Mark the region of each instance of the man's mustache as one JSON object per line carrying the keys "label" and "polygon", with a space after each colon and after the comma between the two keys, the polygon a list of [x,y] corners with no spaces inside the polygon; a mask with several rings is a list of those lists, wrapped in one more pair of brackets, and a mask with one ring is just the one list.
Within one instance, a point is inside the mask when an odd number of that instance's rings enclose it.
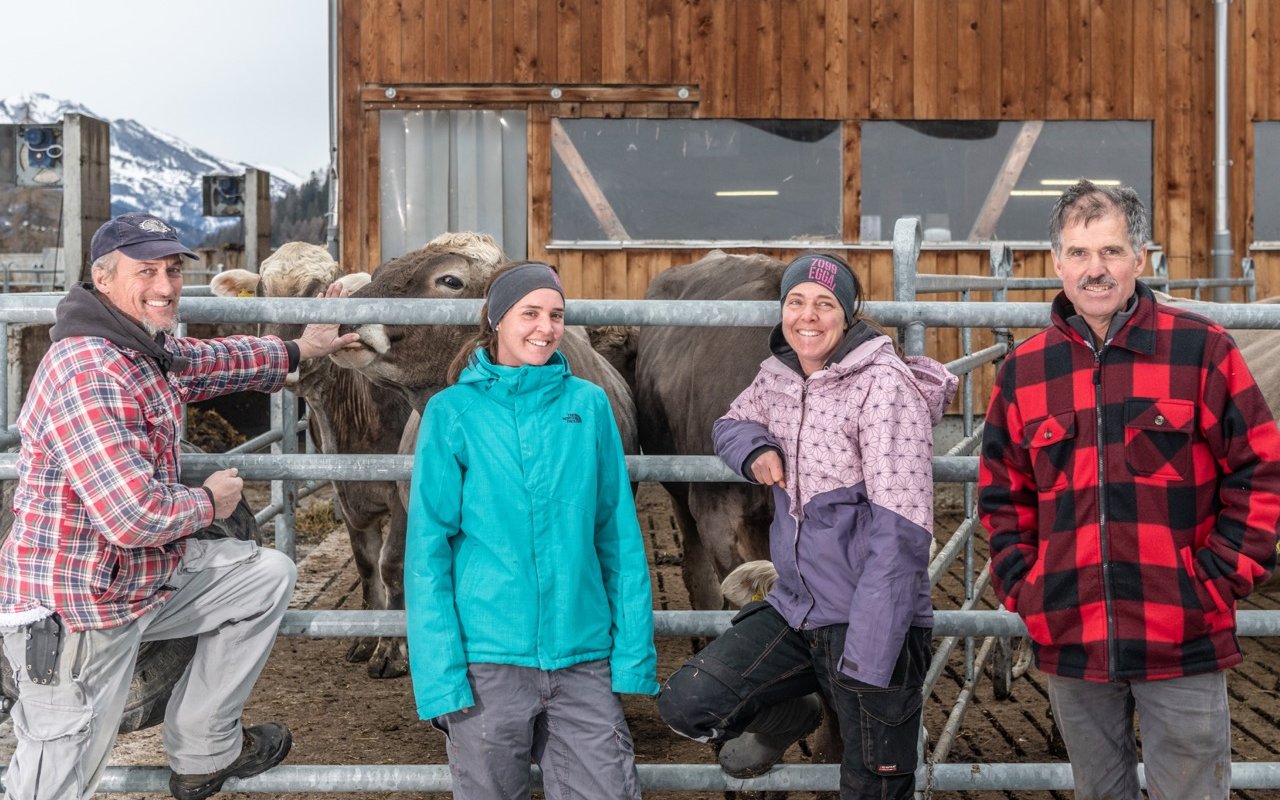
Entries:
{"label": "man's mustache", "polygon": [[1113,278],[1105,277],[1089,278],[1081,280],[1077,285],[1080,290],[1090,286],[1101,286],[1107,288],[1114,288],[1119,285]]}

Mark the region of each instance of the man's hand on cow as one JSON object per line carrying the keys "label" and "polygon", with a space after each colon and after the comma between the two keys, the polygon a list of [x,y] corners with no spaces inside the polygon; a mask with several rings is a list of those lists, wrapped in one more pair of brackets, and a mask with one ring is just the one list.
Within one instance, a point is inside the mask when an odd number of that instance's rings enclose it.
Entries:
{"label": "man's hand on cow", "polygon": [[755,458],[750,467],[754,479],[759,483],[765,485],[776,485],[785,490],[784,470],[781,456],[776,450],[768,449]]}
{"label": "man's hand on cow", "polygon": [[[295,341],[299,349],[300,360],[329,355],[359,341],[359,334],[354,332],[338,336],[339,323],[314,323],[306,326],[301,336]],[[320,296],[328,299],[349,297],[349,292],[340,281],[333,281]]]}
{"label": "man's hand on cow", "polygon": [[244,482],[242,478],[238,477],[238,471],[235,467],[212,473],[204,482],[203,486],[210,491],[214,504],[214,518],[221,520],[231,516],[241,499]]}

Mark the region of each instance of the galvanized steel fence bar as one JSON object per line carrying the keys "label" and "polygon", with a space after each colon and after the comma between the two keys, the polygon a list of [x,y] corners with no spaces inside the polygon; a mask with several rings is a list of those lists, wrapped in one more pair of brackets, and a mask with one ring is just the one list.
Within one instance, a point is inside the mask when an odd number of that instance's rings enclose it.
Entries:
{"label": "galvanized steel fence bar", "polygon": [[[448,765],[402,765],[310,766],[282,765],[254,778],[228,780],[222,791],[263,793],[448,792],[451,787]],[[839,765],[789,765],[748,781],[730,778],[716,765],[677,765],[641,764],[638,769],[641,788],[647,791],[833,791],[838,785]],[[1057,763],[990,764],[935,764],[929,771],[927,789],[931,791],[1070,791],[1073,787],[1069,765]],[[113,767],[106,770],[98,791],[167,793],[169,770],[161,767]],[[1265,789],[1280,785],[1280,763],[1236,763],[1232,769],[1232,789]],[[536,785],[540,785],[540,772],[532,767]],[[1145,775],[1139,766],[1139,777],[1145,788]]]}
{"label": "galvanized steel fence bar", "polygon": [[[379,299],[356,298],[340,299],[238,298],[234,303],[218,298],[193,297],[183,300],[183,315],[189,322],[250,323],[266,318],[283,323],[325,322],[457,325],[472,325],[481,305],[477,300]],[[573,300],[566,307],[566,322],[573,325],[639,325],[772,327],[780,318],[777,301],[684,300],[676,302],[644,300]],[[952,328],[1042,328],[1049,322],[1049,303],[1037,302],[1015,303],[983,302],[978,303],[869,301],[865,305],[866,313],[888,328],[911,325]],[[1208,304],[1196,307],[1196,312],[1229,328],[1280,329],[1280,304]],[[20,302],[26,296],[0,295],[0,319],[15,323],[52,323],[57,296],[32,296],[30,305]]]}

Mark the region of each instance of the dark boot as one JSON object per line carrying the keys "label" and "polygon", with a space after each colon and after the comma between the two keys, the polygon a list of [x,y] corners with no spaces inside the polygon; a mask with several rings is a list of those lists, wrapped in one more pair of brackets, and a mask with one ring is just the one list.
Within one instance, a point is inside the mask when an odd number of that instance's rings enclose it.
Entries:
{"label": "dark boot", "polygon": [[816,728],[821,719],[821,702],[817,694],[808,694],[765,709],[754,718],[742,734],[726,742],[719,752],[719,764],[726,773],[735,778],[743,779],[755,777],[766,772],[779,761],[790,746]]}
{"label": "dark boot", "polygon": [[228,778],[247,778],[258,774],[280,763],[289,752],[292,742],[291,733],[282,723],[267,723],[244,728],[242,752],[235,761],[222,770],[206,774],[171,774],[170,793],[178,800],[202,800],[218,793]]}

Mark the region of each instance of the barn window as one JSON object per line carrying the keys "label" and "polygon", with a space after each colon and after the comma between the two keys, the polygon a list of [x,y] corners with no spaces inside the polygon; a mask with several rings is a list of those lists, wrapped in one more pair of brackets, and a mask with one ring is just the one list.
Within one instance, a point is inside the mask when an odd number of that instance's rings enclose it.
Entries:
{"label": "barn window", "polygon": [[1276,121],[1255,122],[1254,135],[1254,158],[1255,168],[1254,191],[1254,240],[1271,244],[1280,243],[1280,122]]}
{"label": "barn window", "polygon": [[383,261],[422,246],[433,237],[446,231],[469,230],[492,234],[510,258],[524,258],[527,251],[526,230],[527,158],[525,111],[426,110],[422,111],[382,111],[380,117],[381,254]]}
{"label": "barn window", "polygon": [[771,120],[613,119],[552,119],[552,238],[557,242],[797,242],[839,242],[841,237],[842,136],[839,122]]}
{"label": "barn window", "polygon": [[861,241],[891,240],[894,220],[909,215],[921,219],[926,241],[1046,241],[1048,218],[1053,203],[1064,187],[1081,178],[1132,186],[1150,210],[1153,178],[1152,124],[1145,121],[865,121],[861,127]]}

